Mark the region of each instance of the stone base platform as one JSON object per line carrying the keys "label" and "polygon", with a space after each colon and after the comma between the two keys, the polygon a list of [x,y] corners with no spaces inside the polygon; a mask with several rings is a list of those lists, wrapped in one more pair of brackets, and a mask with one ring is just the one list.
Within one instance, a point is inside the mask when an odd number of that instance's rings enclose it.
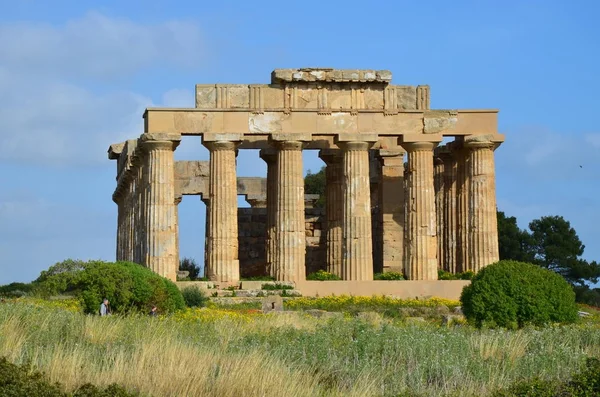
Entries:
{"label": "stone base platform", "polygon": [[[414,280],[391,281],[385,280],[374,280],[372,281],[302,281],[294,283],[288,282],[276,282],[281,284],[294,285],[293,295],[300,294],[307,297],[338,295],[366,296],[383,295],[404,299],[414,298],[421,299],[435,297],[455,300],[459,300],[463,288],[471,283],[467,280],[438,280],[434,281]],[[263,284],[275,284],[274,282],[260,281],[244,281],[236,283],[222,283],[191,281],[183,281],[175,283],[180,289],[190,286],[195,286],[211,293],[217,290],[226,290],[228,286],[234,287],[237,292],[237,296],[245,295],[243,291],[260,290]],[[265,291],[265,295],[271,295],[274,291]]]}

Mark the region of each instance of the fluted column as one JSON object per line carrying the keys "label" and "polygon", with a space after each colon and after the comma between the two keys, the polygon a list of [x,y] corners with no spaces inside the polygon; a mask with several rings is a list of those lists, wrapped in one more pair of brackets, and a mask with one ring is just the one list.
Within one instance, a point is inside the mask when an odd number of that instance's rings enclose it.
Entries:
{"label": "fluted column", "polygon": [[434,157],[434,183],[435,199],[436,221],[437,249],[438,269],[444,269],[446,265],[444,256],[445,248],[444,229],[445,225],[444,208],[445,199],[444,176],[444,165],[442,160],[436,155]]}
{"label": "fluted column", "polygon": [[463,272],[470,269],[469,246],[469,181],[467,165],[468,163],[468,157],[465,150],[461,142],[455,142],[452,146],[453,152],[457,164],[456,168],[457,220],[457,261],[456,272]]}
{"label": "fluted column", "polygon": [[210,165],[209,188],[210,193],[209,216],[207,236],[206,275],[211,281],[232,282],[238,281],[240,277],[238,250],[238,219],[236,165],[236,149],[239,142],[225,141],[205,141],[204,145],[210,150]]}
{"label": "fluted column", "polygon": [[273,265],[275,256],[275,249],[276,231],[275,226],[278,200],[277,199],[277,184],[278,180],[277,173],[277,151],[274,149],[262,149],[260,152],[260,156],[267,164],[267,219],[266,228],[267,232],[266,245],[266,271],[270,276],[275,277],[275,269]]}
{"label": "fluted column", "polygon": [[371,208],[369,166],[369,157],[368,150],[371,144],[367,142],[352,141],[337,143],[343,150],[344,189],[343,200],[343,224],[342,228],[343,238],[342,280],[373,280],[373,263],[371,217]]}
{"label": "fluted column", "polygon": [[344,190],[343,157],[341,150],[333,149],[324,149],[319,152],[319,156],[326,164],[326,206],[327,228],[326,235],[327,271],[342,278],[343,242],[342,232],[343,214],[343,194]]}
{"label": "fluted column", "polygon": [[134,193],[132,200],[134,210],[132,215],[132,243],[133,249],[131,254],[133,263],[144,264],[145,240],[145,232],[146,224],[144,220],[144,208],[147,179],[147,171],[144,165],[145,155],[140,146],[135,151],[132,161],[134,167]]}
{"label": "fluted column", "polygon": [[455,157],[448,151],[439,155],[444,165],[444,222],[443,235],[439,238],[443,238],[444,242],[443,269],[448,272],[457,273],[457,236],[458,232],[457,225],[457,172],[457,165]]}
{"label": "fluted column", "polygon": [[473,140],[464,142],[468,153],[469,199],[469,247],[470,265],[468,270],[476,272],[486,266],[499,260],[499,256],[496,205],[494,152],[495,143],[491,142]]}
{"label": "fluted column", "polygon": [[437,143],[433,142],[408,142],[401,145],[408,151],[408,168],[409,176],[407,216],[406,238],[407,250],[406,248],[407,257],[405,261],[405,273],[409,280],[436,280],[438,267],[437,262],[437,245],[435,199],[433,172],[433,150]]}
{"label": "fluted column", "polygon": [[303,143],[299,141],[278,141],[277,174],[277,206],[275,224],[275,232],[273,266],[273,274],[276,280],[285,281],[301,281],[305,279],[305,258],[306,252],[305,229],[304,191],[302,156]]}
{"label": "fluted column", "polygon": [[116,261],[122,261],[123,259],[125,250],[126,226],[125,222],[126,218],[126,199],[125,195],[119,195],[118,197],[114,197],[118,207],[117,228],[116,255]]}
{"label": "fluted column", "polygon": [[156,273],[175,282],[178,266],[176,255],[177,254],[176,217],[175,198],[174,151],[180,140],[180,136],[173,134],[143,134],[141,138],[143,148],[146,153],[145,167],[147,171],[146,199],[144,206],[146,230],[145,239],[146,243],[145,252],[145,265]]}
{"label": "fluted column", "polygon": [[404,152],[397,150],[386,150],[380,149],[379,154],[382,177],[380,191],[380,209],[382,212],[382,228],[383,242],[382,246],[383,256],[383,272],[403,272],[404,229],[405,203],[404,174]]}
{"label": "fluted column", "polygon": [[182,200],[182,196],[180,195],[181,196],[176,196],[174,201],[175,215],[175,220],[176,224],[175,228],[176,242],[176,261],[177,265],[176,274],[179,269],[180,263],[180,250],[179,227],[179,214],[178,207]]}

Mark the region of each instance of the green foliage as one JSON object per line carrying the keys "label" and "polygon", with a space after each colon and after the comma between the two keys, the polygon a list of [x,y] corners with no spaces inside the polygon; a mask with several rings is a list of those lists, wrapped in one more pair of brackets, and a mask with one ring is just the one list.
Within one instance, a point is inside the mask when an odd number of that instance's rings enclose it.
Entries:
{"label": "green foliage", "polygon": [[585,247],[580,240],[576,232],[564,218],[560,216],[547,216],[530,222],[529,227],[532,232],[531,236],[532,240],[532,251],[534,254],[534,263],[538,265],[561,274],[566,279],[571,283],[583,284],[585,280],[596,283],[600,277],[600,265],[595,262],[588,263],[587,261],[579,258],[583,253]]}
{"label": "green foliage", "polygon": [[592,397],[600,395],[600,361],[596,358],[587,358],[585,366],[582,371],[575,373],[570,381],[562,382],[554,380],[543,380],[536,378],[524,380],[517,382],[506,390],[500,390],[493,394],[493,397],[551,397],[560,396],[583,397]]}
{"label": "green foliage", "polygon": [[374,274],[374,280],[405,280],[404,276],[402,273],[396,272],[388,272],[384,273],[378,273]]}
{"label": "green foliage", "polygon": [[79,260],[68,259],[51,266],[47,271],[42,271],[40,275],[33,283],[33,294],[38,296],[47,297],[54,295],[69,293],[75,293],[74,287],[78,284],[81,274],[89,264],[97,262],[91,261],[86,262]]}
{"label": "green foliage", "polygon": [[316,208],[324,208],[326,200],[325,199],[326,175],[326,169],[324,166],[314,175],[309,169],[305,178],[305,194],[319,194],[320,196],[318,200],[315,205]]}
{"label": "green foliage", "polygon": [[499,257],[501,261],[506,259],[524,262],[533,262],[534,257],[531,251],[532,241],[531,235],[526,230],[522,230],[518,227],[516,217],[507,217],[504,212],[498,211],[497,214],[498,236],[499,244]]}
{"label": "green foliage", "polygon": [[34,397],[133,397],[139,395],[136,393],[130,393],[120,386],[113,384],[104,389],[95,386],[90,384],[86,384],[80,387],[74,393],[66,393],[61,390],[63,389],[59,383],[52,384],[45,379],[44,374],[36,371],[32,371],[25,365],[17,366],[7,361],[3,356],[0,360],[0,397],[17,397],[21,396]]}
{"label": "green foliage", "polygon": [[200,268],[197,264],[194,259],[185,257],[180,260],[179,270],[182,271],[188,271],[189,273],[188,278],[189,276],[189,280],[193,281],[197,280],[200,273]]}
{"label": "green foliage", "polygon": [[210,299],[206,295],[204,291],[199,288],[192,286],[190,286],[183,289],[182,293],[185,303],[187,307],[204,307]]}
{"label": "green foliage", "polygon": [[474,276],[474,272],[470,271],[468,271],[457,273],[452,273],[442,270],[438,270],[438,280],[472,280]]}
{"label": "green foliage", "polygon": [[586,304],[591,306],[600,307],[600,288],[595,288],[593,289],[586,285],[577,285],[573,287],[576,294],[576,300],[577,302]]}
{"label": "green foliage", "polygon": [[184,301],[181,293],[174,283],[137,264],[129,262],[120,262],[114,263],[98,261],[78,262],[69,260],[56,265],[45,272],[35,281],[35,290],[44,292],[40,295],[71,293],[79,297],[85,312],[94,314],[98,313],[99,306],[103,298],[108,298],[113,313],[119,313],[135,311],[145,312],[149,306],[154,304],[162,312],[170,312],[184,307]]}
{"label": "green foliage", "polygon": [[160,312],[170,312],[184,308],[184,301],[181,293],[174,283],[157,275],[148,269],[134,263],[128,262],[107,263],[103,262],[97,262],[87,267],[82,273],[76,288],[81,291],[80,295],[83,303],[85,313],[97,313],[99,304],[104,297],[108,298],[113,312],[120,313],[134,311],[145,312],[151,304],[155,304]]}
{"label": "green foliage", "polygon": [[572,379],[568,384],[567,388],[572,394],[570,395],[585,397],[600,396],[600,359],[596,358],[588,358],[584,369],[580,372],[574,375]]}
{"label": "green foliage", "polygon": [[290,290],[294,289],[294,287],[290,285],[278,283],[274,283],[276,284],[263,284],[261,287],[262,290]]}
{"label": "green foliage", "polygon": [[461,296],[462,310],[469,321],[479,327],[486,326],[495,327],[518,328],[529,324],[540,325],[553,322],[564,323],[576,322],[578,309],[575,303],[575,294],[569,284],[561,277],[555,273],[527,263],[505,260],[490,265],[481,270],[473,279],[471,284],[464,288]]}
{"label": "green foliage", "polygon": [[27,295],[32,292],[34,286],[30,283],[21,283],[16,282],[6,285],[0,287],[0,296],[7,297],[19,297]]}
{"label": "green foliage", "polygon": [[338,276],[334,274],[327,272],[323,270],[317,270],[319,271],[309,274],[306,278],[307,280],[316,281],[331,281],[340,280],[342,279]]}
{"label": "green foliage", "polygon": [[245,277],[241,278],[241,281],[275,281],[275,278],[271,276],[254,276],[252,277]]}
{"label": "green foliage", "polygon": [[25,366],[17,366],[7,361],[3,356],[0,360],[0,397],[22,396],[35,397],[60,397],[67,396],[61,390],[60,385],[56,384],[52,384],[45,380],[42,373],[36,372],[29,372]]}

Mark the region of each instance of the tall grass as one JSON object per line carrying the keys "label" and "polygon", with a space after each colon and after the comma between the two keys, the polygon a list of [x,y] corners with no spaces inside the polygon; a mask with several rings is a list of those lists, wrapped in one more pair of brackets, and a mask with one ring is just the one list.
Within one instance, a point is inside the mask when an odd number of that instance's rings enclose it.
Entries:
{"label": "tall grass", "polygon": [[597,325],[583,325],[514,331],[488,330],[478,331],[468,327],[442,328],[431,325],[404,325],[384,318],[372,319],[364,318],[317,319],[298,313],[193,317],[189,318],[107,317],[85,316],[77,313],[16,303],[0,304],[0,353],[16,363],[28,362],[47,373],[51,381],[59,381],[70,390],[87,381],[101,386],[116,383],[152,396],[320,396],[475,395],[484,395],[500,387],[507,387],[516,380],[536,376],[548,379],[563,379],[582,365],[584,356],[600,354],[600,330]]}

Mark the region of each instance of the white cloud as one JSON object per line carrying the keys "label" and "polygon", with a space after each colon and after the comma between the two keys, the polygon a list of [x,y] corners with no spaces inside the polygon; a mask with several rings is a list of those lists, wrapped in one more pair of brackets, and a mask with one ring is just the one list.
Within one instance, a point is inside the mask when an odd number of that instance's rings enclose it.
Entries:
{"label": "white cloud", "polygon": [[182,21],[171,21],[153,25],[142,25],[125,18],[111,18],[96,12],[90,12],[81,18],[71,20],[61,26],[33,23],[16,23],[0,26],[0,63],[11,69],[21,70],[25,74],[104,78],[122,77],[153,66],[167,64],[192,66],[200,62],[204,54],[204,45],[199,27],[194,23]]}
{"label": "white cloud", "polygon": [[[133,138],[142,132],[144,107],[153,106],[149,96],[125,90],[111,89],[110,80],[126,79],[146,69],[167,65],[177,67],[198,65],[204,55],[202,39],[198,26],[189,22],[173,21],[152,25],[139,24],[123,18],[110,18],[98,13],[92,12],[81,18],[72,20],[61,26],[44,25],[31,23],[7,24],[0,27],[0,134],[0,160],[63,165],[99,164],[106,159],[106,150],[111,143]],[[163,99],[171,106],[193,106],[193,93],[181,90],[173,90],[166,93]]]}

